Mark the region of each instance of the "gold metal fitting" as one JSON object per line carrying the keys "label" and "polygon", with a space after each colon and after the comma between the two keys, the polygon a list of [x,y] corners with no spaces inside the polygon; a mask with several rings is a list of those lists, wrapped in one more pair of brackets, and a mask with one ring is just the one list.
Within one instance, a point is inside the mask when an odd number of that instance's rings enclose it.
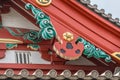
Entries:
{"label": "gold metal fitting", "polygon": [[36,51],[39,49],[37,48],[32,47],[34,46],[27,45],[27,48],[31,48],[29,49]]}
{"label": "gold metal fitting", "polygon": [[52,0],[36,0],[37,3],[42,6],[47,6],[51,4]]}
{"label": "gold metal fitting", "polygon": [[22,44],[23,42],[23,41],[15,39],[7,38],[0,38],[0,43],[6,43],[17,44],[17,43]]}
{"label": "gold metal fitting", "polygon": [[112,56],[119,60],[120,60],[120,52],[116,52],[112,53]]}
{"label": "gold metal fitting", "polygon": [[69,42],[73,40],[74,38],[73,34],[69,32],[65,32],[64,34],[63,32],[63,37],[66,41],[70,41]]}

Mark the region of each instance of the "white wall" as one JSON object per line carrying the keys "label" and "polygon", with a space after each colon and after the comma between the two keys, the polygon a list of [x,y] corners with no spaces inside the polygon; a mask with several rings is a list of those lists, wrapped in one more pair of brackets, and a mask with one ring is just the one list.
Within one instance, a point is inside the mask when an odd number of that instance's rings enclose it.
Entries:
{"label": "white wall", "polygon": [[40,28],[37,27],[24,17],[21,15],[16,11],[12,8],[10,8],[10,12],[7,14],[2,14],[2,22],[3,26],[14,27],[19,27],[17,28],[21,27],[19,28],[25,28],[38,30]]}
{"label": "white wall", "polygon": [[[21,60],[24,65],[25,63],[24,59],[26,60],[26,64],[45,64],[50,64],[50,62],[45,60],[41,58],[41,53],[37,51],[30,51],[16,50],[7,50],[5,54],[6,55],[5,58],[1,59],[0,58],[0,63],[17,63],[18,62],[18,64],[20,64],[22,63],[20,62]],[[25,53],[26,54],[25,57],[25,59],[23,55]],[[21,53],[21,59],[20,57],[19,53],[20,55]],[[16,54],[17,54],[19,56],[17,57]],[[29,63],[28,63],[28,59],[29,59]],[[18,61],[17,62],[17,58],[18,58]],[[27,55],[28,55],[28,56],[27,57]],[[29,58],[28,57],[29,55]]]}

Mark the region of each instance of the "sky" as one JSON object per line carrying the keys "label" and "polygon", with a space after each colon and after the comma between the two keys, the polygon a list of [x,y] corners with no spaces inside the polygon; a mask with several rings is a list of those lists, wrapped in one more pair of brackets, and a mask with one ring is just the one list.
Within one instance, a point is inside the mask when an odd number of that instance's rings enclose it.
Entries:
{"label": "sky", "polygon": [[91,2],[91,4],[97,4],[98,5],[98,9],[103,9],[101,8],[105,9],[105,12],[106,14],[111,13],[114,19],[115,18],[119,18],[120,20],[120,0],[90,0]]}

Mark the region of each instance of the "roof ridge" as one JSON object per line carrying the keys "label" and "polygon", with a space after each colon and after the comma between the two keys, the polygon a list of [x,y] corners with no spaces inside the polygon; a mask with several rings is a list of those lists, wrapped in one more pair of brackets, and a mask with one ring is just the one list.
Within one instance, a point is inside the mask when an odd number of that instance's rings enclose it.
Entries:
{"label": "roof ridge", "polygon": [[76,0],[78,1],[84,5],[88,8],[90,9],[101,16],[105,19],[114,24],[120,28],[120,22],[119,18],[113,18],[111,13],[106,14],[104,9],[98,9],[98,5],[96,4],[94,4],[92,5],[90,0]]}

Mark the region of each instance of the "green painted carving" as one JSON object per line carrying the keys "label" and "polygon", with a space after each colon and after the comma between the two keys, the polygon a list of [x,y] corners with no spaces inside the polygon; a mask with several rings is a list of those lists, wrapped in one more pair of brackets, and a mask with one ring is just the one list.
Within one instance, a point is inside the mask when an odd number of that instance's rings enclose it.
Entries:
{"label": "green painted carving", "polygon": [[41,29],[38,34],[38,36],[43,38],[43,39],[47,40],[51,39],[56,36],[56,33],[54,28],[50,21],[50,20],[49,16],[44,13],[40,10],[36,8],[32,5],[28,3],[29,4],[26,4],[25,8],[29,10],[31,10],[34,15],[36,20],[37,20],[37,23]]}
{"label": "green painted carving", "polygon": [[16,31],[20,33],[18,33],[14,32],[11,28],[6,27],[6,28],[11,35],[14,36],[20,37],[20,36],[24,38],[26,40],[28,40],[34,43],[38,43],[38,42],[42,41],[41,34],[40,36],[39,31],[36,31],[32,30],[28,32],[23,33],[23,31],[22,33],[19,29],[15,29],[18,30]]}
{"label": "green painted carving", "polygon": [[34,42],[32,43],[37,43],[43,40],[42,39],[41,36],[40,38],[41,34],[40,36],[38,31],[31,31],[27,33],[25,33],[24,38],[24,39]]}
{"label": "green painted carving", "polygon": [[2,27],[2,22],[0,22],[0,30]]}
{"label": "green painted carving", "polygon": [[6,28],[11,35],[16,36],[21,36],[25,35],[21,32],[20,31],[19,29],[16,30],[20,32],[20,34],[16,33],[11,29],[7,27]]}
{"label": "green painted carving", "polygon": [[47,28],[43,28],[40,33],[41,33],[43,39],[45,39],[45,40],[53,38],[55,36],[52,34],[56,34],[53,28],[49,27],[45,27]]}
{"label": "green painted carving", "polygon": [[54,28],[51,22],[50,23],[50,19],[49,16],[45,14],[45,13],[40,10],[36,8],[32,5],[28,3],[25,5],[25,7],[27,10],[31,10],[34,15],[36,20],[37,20],[37,24],[39,25],[40,29],[39,31],[32,30],[28,32],[22,33],[18,28],[17,31],[18,32],[20,33],[15,33],[12,29],[8,28],[6,28],[9,32],[11,35],[16,36],[21,36],[26,40],[28,40],[34,43],[37,43],[42,41],[43,39],[48,40],[49,40],[55,37],[56,35],[55,29]]}
{"label": "green painted carving", "polygon": [[92,44],[84,39],[80,37],[79,37],[76,42],[77,43],[81,42],[82,43],[84,44],[84,49],[83,54],[87,56],[88,58],[93,57],[98,59],[101,58],[105,59],[106,62],[111,62],[112,61],[110,56],[105,53],[105,52],[98,48],[97,48]]}
{"label": "green painted carving", "polygon": [[[56,36],[56,32],[51,22],[50,23],[50,19],[49,16],[45,14],[45,13],[40,10],[36,8],[32,5],[28,3],[28,4],[25,5],[25,7],[27,10],[31,10],[34,15],[36,20],[37,20],[37,24],[39,25],[40,29],[39,31],[31,30],[27,32],[25,32],[23,33],[20,29],[16,29],[18,33],[17,33],[13,30],[10,28],[6,27],[6,28],[8,31],[12,36],[23,37],[24,40],[28,40],[34,43],[32,44],[28,44],[28,46],[26,46],[34,50],[38,50],[40,48],[39,45],[35,44],[40,42],[44,39],[45,40],[49,40],[55,37]],[[17,47],[17,44],[6,44],[6,47],[9,49],[13,49],[11,48]],[[0,23],[0,29],[2,27]]]}
{"label": "green painted carving", "polygon": [[17,44],[12,44],[8,43],[7,45],[6,43],[6,48],[11,49],[15,48],[16,46],[17,48]]}
{"label": "green painted carving", "polygon": [[28,43],[27,48],[31,48],[33,50],[37,50],[41,47],[39,45],[35,44],[29,44]]}

